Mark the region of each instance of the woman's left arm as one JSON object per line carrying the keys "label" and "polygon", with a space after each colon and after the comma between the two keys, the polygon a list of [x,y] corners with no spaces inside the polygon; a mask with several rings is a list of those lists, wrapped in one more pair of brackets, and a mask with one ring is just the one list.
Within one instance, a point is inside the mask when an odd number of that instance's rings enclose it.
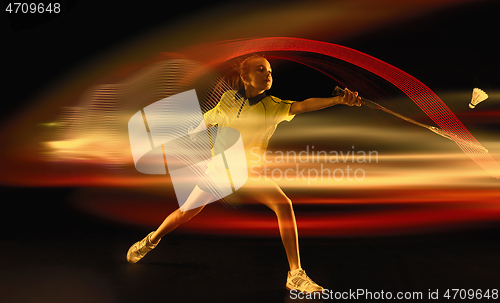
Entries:
{"label": "woman's left arm", "polygon": [[343,97],[337,96],[338,97],[322,98],[310,98],[305,100],[301,102],[294,102],[290,108],[289,115],[294,115],[306,112],[309,112],[318,110],[333,106],[339,104],[344,104],[350,106],[361,106],[361,97],[359,97],[357,92],[353,92],[346,88],[345,92]]}

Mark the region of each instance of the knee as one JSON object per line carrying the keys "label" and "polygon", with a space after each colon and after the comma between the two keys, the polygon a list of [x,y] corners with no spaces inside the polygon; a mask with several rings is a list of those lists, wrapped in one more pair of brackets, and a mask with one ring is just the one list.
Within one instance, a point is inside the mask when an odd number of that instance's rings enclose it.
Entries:
{"label": "knee", "polygon": [[285,196],[278,200],[273,209],[274,211],[277,215],[284,214],[289,214],[293,213],[293,207],[292,202],[289,198]]}
{"label": "knee", "polygon": [[288,208],[292,208],[292,201],[287,197],[283,197],[285,198],[281,201],[280,205],[281,203],[284,207]]}
{"label": "knee", "polygon": [[180,225],[187,222],[196,215],[196,212],[190,211],[186,211],[182,212],[179,210],[178,209],[177,219]]}

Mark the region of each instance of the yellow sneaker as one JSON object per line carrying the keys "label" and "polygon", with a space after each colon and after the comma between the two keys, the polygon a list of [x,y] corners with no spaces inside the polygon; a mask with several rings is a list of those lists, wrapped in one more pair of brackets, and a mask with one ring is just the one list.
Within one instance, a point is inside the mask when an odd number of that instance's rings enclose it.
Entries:
{"label": "yellow sneaker", "polygon": [[325,289],[314,282],[308,277],[303,269],[299,268],[299,269],[293,271],[289,271],[287,279],[286,288],[289,290],[296,289],[302,292],[321,292]]}
{"label": "yellow sneaker", "polygon": [[127,261],[130,263],[136,263],[141,259],[150,251],[156,247],[159,242],[155,244],[151,243],[150,238],[154,231],[150,233],[145,237],[145,238],[140,241],[139,241],[132,245],[128,251],[127,256]]}

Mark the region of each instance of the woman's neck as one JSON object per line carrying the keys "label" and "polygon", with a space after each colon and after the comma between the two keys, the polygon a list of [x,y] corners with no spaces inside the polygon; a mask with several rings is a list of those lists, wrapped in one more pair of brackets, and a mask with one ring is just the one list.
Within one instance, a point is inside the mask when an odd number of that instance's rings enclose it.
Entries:
{"label": "woman's neck", "polygon": [[260,90],[250,86],[245,86],[245,90],[246,98],[251,98],[256,96],[264,92],[266,90]]}

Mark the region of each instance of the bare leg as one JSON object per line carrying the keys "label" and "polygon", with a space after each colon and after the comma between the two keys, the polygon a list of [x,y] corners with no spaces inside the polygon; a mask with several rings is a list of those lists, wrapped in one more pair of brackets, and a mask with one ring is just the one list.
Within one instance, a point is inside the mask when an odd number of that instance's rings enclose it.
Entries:
{"label": "bare leg", "polygon": [[212,193],[208,193],[202,190],[197,186],[195,188],[188,198],[184,205],[183,204],[183,209],[186,209],[184,206],[192,205],[194,202],[197,205],[202,205],[202,206],[192,209],[187,208],[190,209],[182,212],[180,208],[171,213],[163,222],[151,236],[150,240],[154,244],[158,243],[161,238],[173,230],[179,225],[188,221],[193,217],[199,213],[204,207],[214,196]]}
{"label": "bare leg", "polygon": [[[284,246],[291,271],[301,268],[298,241],[298,235],[296,221],[291,200],[287,197],[281,189],[272,181],[260,182],[257,183],[249,181],[245,187],[254,189],[252,197],[267,206],[276,213],[278,221],[279,229],[282,240]],[[255,189],[258,188],[258,195],[255,195]],[[243,193],[250,193],[246,189]]]}
{"label": "bare leg", "polygon": [[[263,183],[257,183],[249,181],[244,188],[240,189],[243,194],[251,194],[255,199],[264,204],[274,211],[277,217],[280,233],[291,271],[301,268],[298,241],[298,235],[295,217],[291,201],[275,183],[270,181]],[[188,210],[183,212],[179,209],[171,213],[151,236],[151,243],[156,244],[164,236],[181,224],[186,222],[199,213],[209,201],[213,198],[213,194],[205,192],[196,187],[191,194],[185,204],[202,199],[205,203],[200,207]],[[255,188],[258,188],[258,195],[255,195]],[[196,206],[201,204],[198,201]]]}

